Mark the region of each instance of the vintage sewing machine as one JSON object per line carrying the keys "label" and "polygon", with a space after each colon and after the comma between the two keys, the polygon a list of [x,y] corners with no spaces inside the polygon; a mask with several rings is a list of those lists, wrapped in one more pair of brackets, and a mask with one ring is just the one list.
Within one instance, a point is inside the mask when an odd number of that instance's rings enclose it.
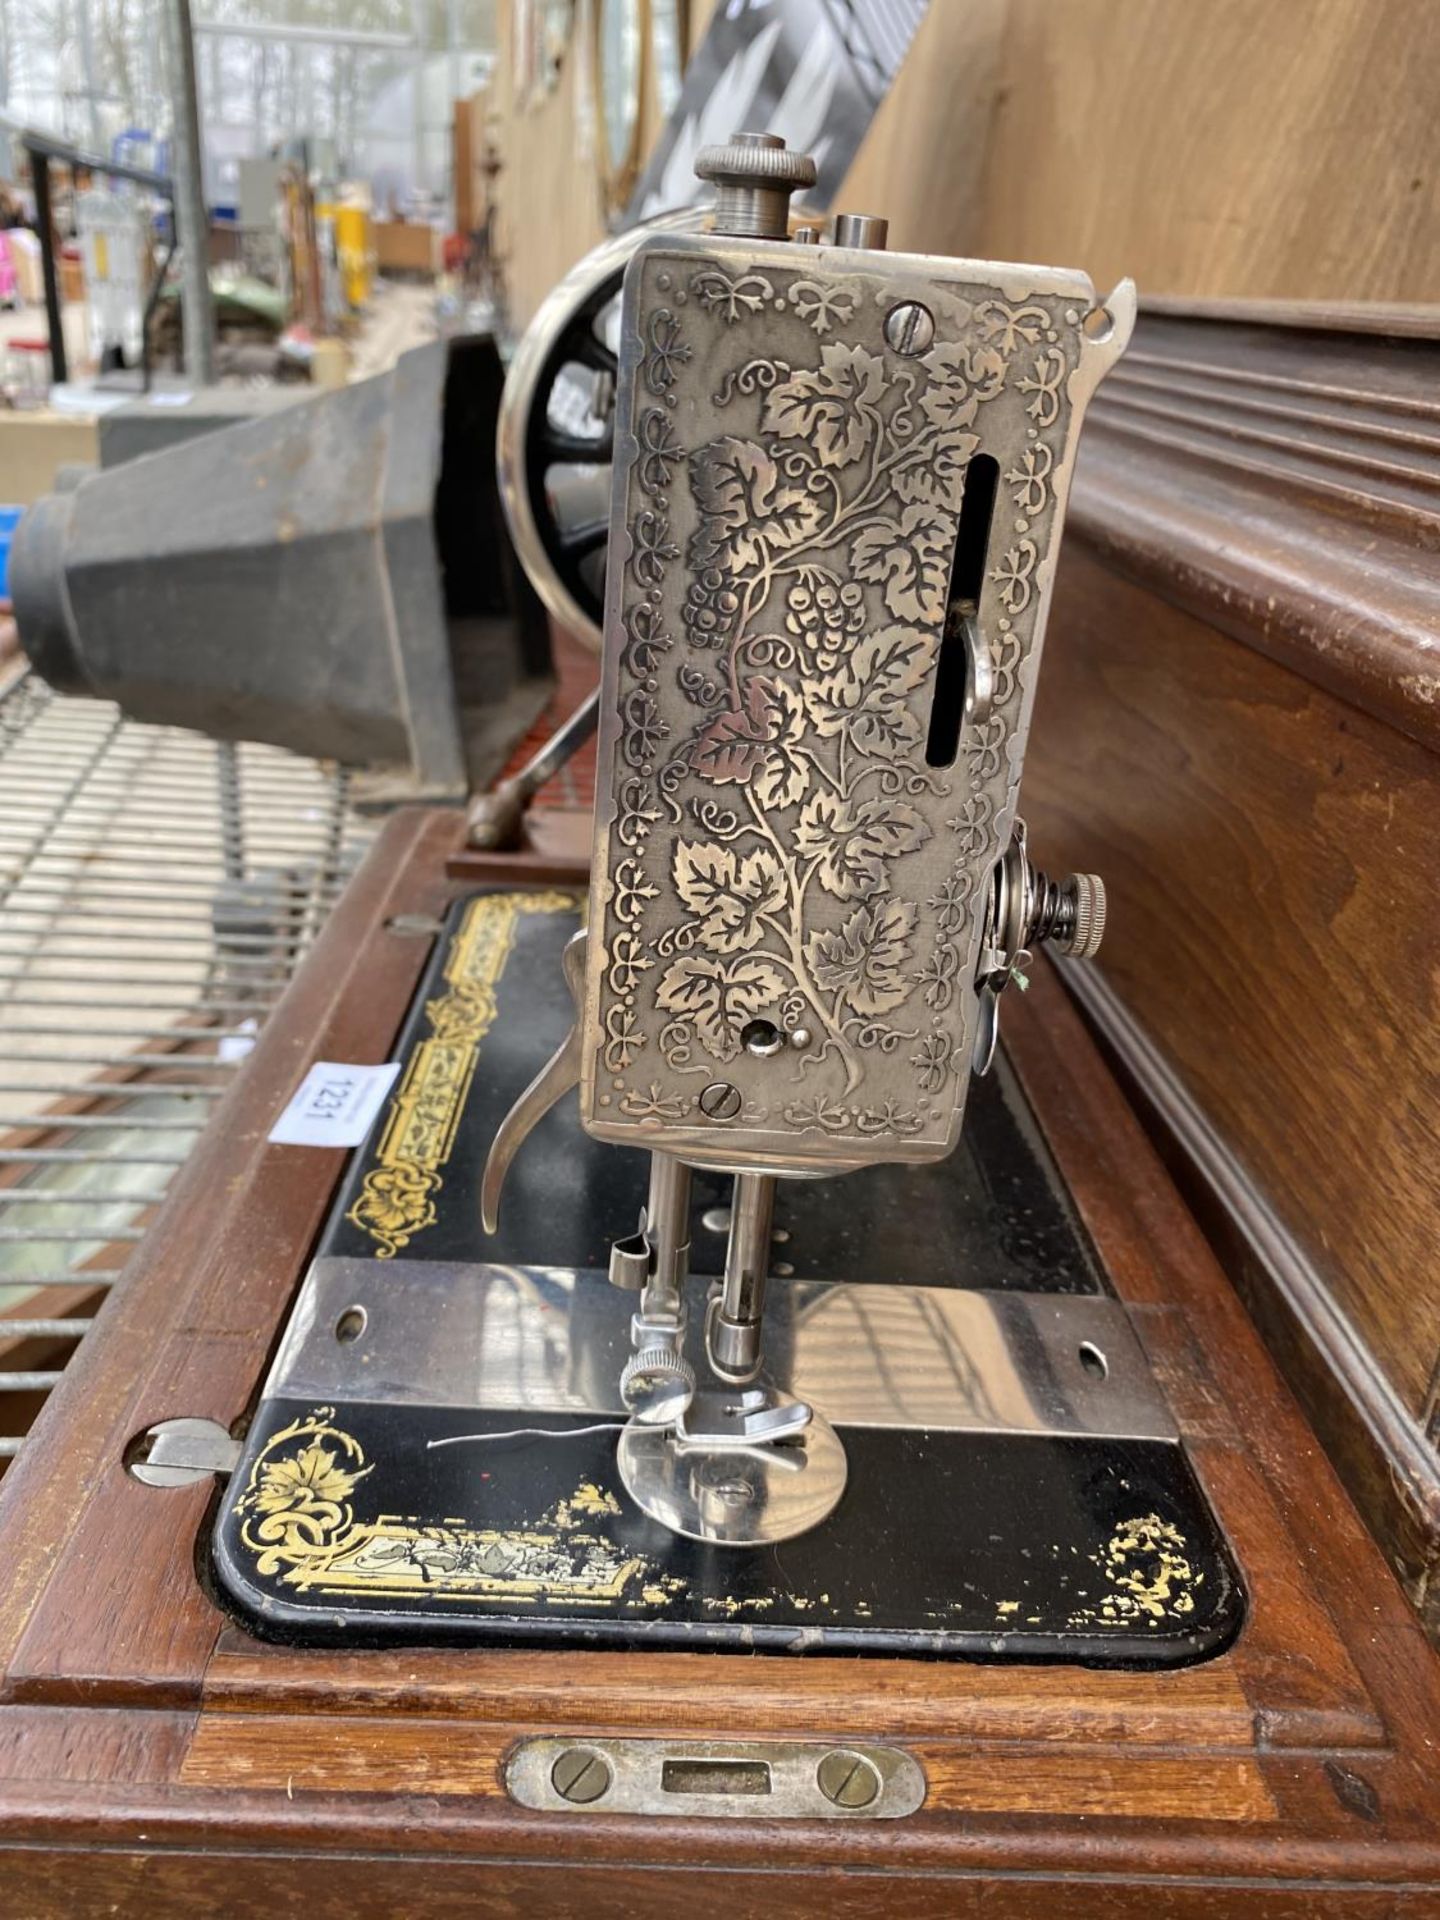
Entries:
{"label": "vintage sewing machine", "polygon": [[[707,156],[715,213],[613,240],[556,291],[510,369],[500,451],[518,552],[561,624],[603,643],[593,844],[506,850],[527,792],[586,731],[587,717],[470,815],[424,807],[392,815],[10,1475],[0,1505],[0,1793],[10,1886],[27,1914],[152,1909],[221,1914],[554,1910],[629,1916],[641,1897],[682,1900],[697,1913],[990,1914],[1431,1912],[1437,1876],[1433,1657],[1234,1291],[1051,964],[1095,952],[1105,920],[1099,881],[1033,866],[1017,805],[1079,429],[1098,382],[1127,344],[1135,297],[1064,272],[890,253],[881,221],[841,216],[825,235],[786,222],[805,159],[753,136]],[[365,1141],[350,1154],[274,1137],[299,1083],[339,1099],[361,1064],[396,1070]],[[1075,744],[1044,708],[1041,773]],[[1142,677],[1138,667],[1084,696],[1105,712]],[[560,393],[561,361],[586,371],[579,397]],[[1068,643],[1084,605],[1062,588]]]}
{"label": "vintage sewing machine", "polygon": [[971,1077],[992,1071],[1001,999],[1041,945],[1083,957],[1101,942],[1105,893],[1092,875],[1050,880],[1030,862],[1016,799],[1069,478],[1086,401],[1127,340],[1135,302],[1127,284],[1101,303],[1078,275],[890,254],[878,219],[788,235],[788,194],[814,167],[770,137],[746,135],[700,160],[720,189],[712,233],[652,233],[635,249],[624,282],[590,896],[482,892],[453,912],[401,1048],[404,1077],[350,1176],[286,1331],[216,1535],[221,1589],[248,1624],[308,1639],[393,1635],[631,1646],[737,1645],[1176,1664],[1214,1652],[1244,1615],[1240,1581],[1123,1308],[1108,1294],[1004,1068],[962,1128]]}

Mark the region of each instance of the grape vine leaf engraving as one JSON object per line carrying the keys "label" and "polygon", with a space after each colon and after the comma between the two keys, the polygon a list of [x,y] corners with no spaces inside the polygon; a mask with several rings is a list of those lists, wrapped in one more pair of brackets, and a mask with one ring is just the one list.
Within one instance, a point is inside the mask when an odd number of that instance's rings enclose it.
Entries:
{"label": "grape vine leaf engraving", "polygon": [[951,520],[939,509],[918,501],[906,504],[897,515],[881,515],[856,535],[851,551],[851,567],[856,580],[882,586],[886,608],[900,620],[933,624],[943,617],[954,529]]}
{"label": "grape vine leaf engraving", "polygon": [[716,1060],[723,1063],[740,1053],[739,1033],[747,1020],[761,1014],[784,992],[786,982],[773,964],[761,959],[745,958],[727,961],[703,955],[689,955],[672,963],[660,980],[656,994],[658,1006],[689,1021],[702,1047]]}
{"label": "grape vine leaf engraving", "polygon": [[[616,783],[621,843],[641,848],[660,899],[627,872],[624,901],[647,919],[637,946],[610,939],[610,990],[637,991],[640,971],[656,966],[643,991],[660,1017],[657,1046],[672,1074],[707,1074],[742,1053],[741,1029],[757,1017],[809,1035],[787,1072],[815,1090],[784,1105],[785,1124],[833,1134],[915,1133],[969,1057],[952,1025],[964,955],[1012,778],[1003,719],[967,734],[947,820],[935,803],[952,781],[924,765],[923,743],[967,474],[986,437],[981,410],[1004,393],[1027,441],[1006,455],[1004,479],[1023,514],[992,561],[987,590],[1010,617],[1031,612],[1057,455],[1040,433],[1061,413],[1068,359],[1040,302],[952,301],[949,322],[963,332],[904,364],[859,342],[824,338],[835,323],[855,320],[864,299],[774,270],[736,275],[703,258],[656,280],[670,302],[642,320],[642,383],[670,403],[687,354],[723,427],[687,450],[646,439],[630,521],[633,581],[625,614],[633,640],[619,687],[632,767],[648,775],[643,812],[633,780]],[[990,635],[998,709],[1017,694],[1027,638],[1007,616]],[[873,1052],[907,1061],[919,1110],[870,1087],[851,1105]],[[902,887],[903,862],[934,842],[943,816],[955,841],[951,870]],[[711,371],[709,343],[686,338],[685,302],[719,321],[727,366]],[[783,358],[766,351],[771,314],[792,313],[812,335],[807,349],[786,333]],[[662,1117],[651,1095],[615,1081],[622,1112]],[[648,639],[664,608],[685,630],[673,652]],[[684,545],[684,585],[672,588],[677,539]],[[658,697],[666,722],[626,703]]]}
{"label": "grape vine leaf engraving", "polygon": [[817,930],[807,940],[807,958],[818,987],[834,993],[858,1014],[878,1015],[900,1006],[914,987],[906,972],[917,914],[914,903],[887,901],[856,909],[838,930]]}
{"label": "grape vine leaf engraving", "polygon": [[777,464],[759,445],[728,435],[705,446],[690,457],[691,488],[703,515],[686,556],[693,567],[704,568],[714,563],[737,571],[762,565],[768,553],[794,547],[815,533],[825,516],[821,502],[802,487],[784,482]]}
{"label": "grape vine leaf engraving", "polygon": [[879,428],[877,408],[885,389],[885,367],[877,356],[860,347],[834,341],[823,346],[820,368],[801,371],[771,390],[762,408],[761,429],[784,437],[804,440],[811,446],[822,468],[854,464],[864,455]]}
{"label": "grape vine leaf engraving", "polygon": [[914,807],[904,803],[874,800],[857,804],[825,791],[814,796],[802,809],[794,836],[794,848],[802,860],[813,860],[819,885],[839,899],[852,900],[888,890],[891,864],[899,855],[916,850],[931,838],[931,830]]}
{"label": "grape vine leaf engraving", "polygon": [[763,915],[780,910],[785,901],[785,882],[778,858],[763,846],[745,855],[733,847],[683,840],[677,842],[673,870],[676,893],[694,918],[696,943],[719,954],[733,954],[752,946],[764,936]]}

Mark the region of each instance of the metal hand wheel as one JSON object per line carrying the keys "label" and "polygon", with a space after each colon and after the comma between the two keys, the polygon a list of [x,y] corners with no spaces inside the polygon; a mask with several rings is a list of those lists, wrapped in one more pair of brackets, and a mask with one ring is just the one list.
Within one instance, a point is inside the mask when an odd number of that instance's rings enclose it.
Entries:
{"label": "metal hand wheel", "polygon": [[499,419],[497,457],[502,502],[517,553],[540,598],[554,619],[597,653],[600,649],[609,512],[620,289],[625,267],[643,237],[658,230],[694,231],[708,218],[708,209],[688,208],[659,218],[608,240],[588,254],[547,296],[527,329],[508,370]]}

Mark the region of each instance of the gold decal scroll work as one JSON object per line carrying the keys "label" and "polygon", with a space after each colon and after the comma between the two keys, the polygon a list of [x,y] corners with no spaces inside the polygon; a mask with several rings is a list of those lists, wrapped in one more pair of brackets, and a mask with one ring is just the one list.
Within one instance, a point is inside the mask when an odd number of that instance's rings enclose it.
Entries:
{"label": "gold decal scroll work", "polygon": [[496,1018],[496,991],[514,943],[517,925],[524,914],[575,911],[577,898],[559,891],[484,895],[471,902],[454,937],[444,970],[447,991],[426,1004],[426,1017],[432,1033],[412,1051],[399,1087],[391,1098],[386,1126],[371,1170],[346,1218],[377,1242],[379,1259],[393,1258],[437,1219],[435,1197],[443,1184],[441,1171],[449,1159],[483,1040]]}
{"label": "gold decal scroll work", "polygon": [[[461,1518],[433,1519],[381,1511],[372,1520],[357,1516],[351,1497],[378,1469],[330,1406],[319,1406],[274,1433],[257,1455],[234,1510],[244,1548],[254,1557],[256,1573],[302,1593],[381,1596],[430,1602],[522,1603],[559,1606],[572,1602],[628,1613],[670,1606],[688,1583],[612,1536],[611,1524],[622,1512],[614,1494],[583,1480],[571,1494],[517,1527],[478,1527]],[[1102,1552],[1090,1556],[1105,1578],[1101,1601],[1072,1615],[1071,1627],[1092,1633],[1177,1623],[1194,1611],[1194,1591],[1201,1584],[1179,1530],[1153,1513],[1118,1522]],[[705,1609],[731,1616],[771,1609],[774,1595],[700,1596]],[[791,1591],[785,1598],[796,1609],[813,1609],[816,1598]],[[1023,1602],[1003,1599],[995,1605],[999,1619],[1017,1614]],[[966,1603],[957,1598],[948,1611],[961,1614]]]}
{"label": "gold decal scroll work", "polygon": [[579,1599],[590,1605],[662,1603],[678,1583],[659,1579],[649,1561],[605,1538],[604,1525],[620,1512],[614,1497],[587,1483],[524,1530],[477,1529],[459,1521],[428,1523],[382,1513],[373,1522],[357,1519],[350,1496],[374,1470],[358,1440],[335,1424],[334,1408],[320,1406],[272,1436],[258,1456],[236,1508],[243,1544],[256,1557],[256,1571],[301,1592],[378,1594],[434,1600],[543,1601],[557,1604]]}

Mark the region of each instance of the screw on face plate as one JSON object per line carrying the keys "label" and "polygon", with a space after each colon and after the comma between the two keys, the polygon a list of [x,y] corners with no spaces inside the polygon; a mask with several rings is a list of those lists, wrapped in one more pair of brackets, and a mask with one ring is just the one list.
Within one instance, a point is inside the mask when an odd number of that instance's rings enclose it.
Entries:
{"label": "screw on face plate", "polygon": [[884,323],[884,336],[890,347],[903,356],[912,357],[925,352],[933,343],[935,331],[934,319],[929,310],[920,302],[908,301],[899,304],[890,310]]}
{"label": "screw on face plate", "polygon": [[705,1087],[699,1098],[700,1110],[709,1118],[716,1120],[728,1120],[738,1116],[742,1103],[742,1096],[739,1089],[730,1083],[716,1082]]}
{"label": "screw on face plate", "polygon": [[556,1760],[551,1771],[551,1782],[557,1793],[568,1802],[578,1805],[590,1804],[601,1798],[609,1789],[612,1779],[611,1766],[600,1753],[592,1749],[576,1747],[564,1750]]}
{"label": "screw on face plate", "polygon": [[866,1757],[851,1750],[837,1749],[825,1754],[817,1769],[817,1783],[824,1796],[836,1806],[849,1810],[861,1809],[871,1804],[879,1794],[881,1783],[878,1771]]}

